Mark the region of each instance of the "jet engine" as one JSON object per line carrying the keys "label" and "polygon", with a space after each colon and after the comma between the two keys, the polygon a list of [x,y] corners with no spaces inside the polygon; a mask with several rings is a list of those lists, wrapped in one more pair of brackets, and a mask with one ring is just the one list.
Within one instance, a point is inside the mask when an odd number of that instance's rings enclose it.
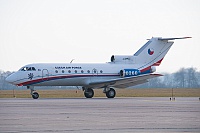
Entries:
{"label": "jet engine", "polygon": [[120,76],[123,77],[127,77],[140,75],[141,71],[140,73],[140,70],[136,69],[122,69],[124,70],[120,70]]}
{"label": "jet engine", "polygon": [[111,58],[111,62],[129,62],[133,61],[133,56],[131,55],[112,55]]}

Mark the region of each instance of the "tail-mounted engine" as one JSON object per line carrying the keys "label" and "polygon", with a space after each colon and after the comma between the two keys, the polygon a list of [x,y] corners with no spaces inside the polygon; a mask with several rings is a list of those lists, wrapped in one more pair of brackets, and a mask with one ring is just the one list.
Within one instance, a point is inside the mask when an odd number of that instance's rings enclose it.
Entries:
{"label": "tail-mounted engine", "polygon": [[120,76],[123,77],[127,77],[140,75],[141,72],[137,69],[123,69],[125,70],[120,70]]}
{"label": "tail-mounted engine", "polygon": [[114,63],[123,62],[133,62],[133,56],[131,55],[112,55],[111,58],[111,62],[116,62]]}
{"label": "tail-mounted engine", "polygon": [[128,77],[133,76],[137,76],[141,74],[143,74],[152,73],[156,71],[156,67],[154,66],[150,66],[152,67],[148,67],[150,68],[145,71],[141,71],[137,69],[126,69],[120,70],[119,74],[120,74],[121,77]]}

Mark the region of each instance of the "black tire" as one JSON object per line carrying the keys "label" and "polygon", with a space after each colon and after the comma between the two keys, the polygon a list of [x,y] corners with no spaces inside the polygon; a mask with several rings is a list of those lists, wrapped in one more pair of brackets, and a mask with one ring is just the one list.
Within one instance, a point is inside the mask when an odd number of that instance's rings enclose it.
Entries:
{"label": "black tire", "polygon": [[84,94],[86,98],[92,98],[94,96],[94,92],[93,89],[89,88],[85,90]]}
{"label": "black tire", "polygon": [[35,91],[32,95],[33,100],[34,99],[38,99],[39,98],[39,94],[36,92]]}
{"label": "black tire", "polygon": [[112,88],[110,88],[110,90],[106,92],[107,99],[108,98],[114,98],[116,94],[115,90]]}

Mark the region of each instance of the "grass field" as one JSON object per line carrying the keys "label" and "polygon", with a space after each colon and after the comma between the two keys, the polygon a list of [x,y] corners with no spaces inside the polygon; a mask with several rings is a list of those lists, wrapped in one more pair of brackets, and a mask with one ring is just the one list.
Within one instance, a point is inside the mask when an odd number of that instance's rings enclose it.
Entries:
{"label": "grass field", "polygon": [[[172,89],[116,89],[116,97],[171,97],[172,95]],[[40,96],[40,98],[71,98],[84,97],[83,91],[81,90],[37,90]],[[0,90],[0,98],[31,98],[30,91],[31,90]],[[173,89],[173,93],[174,97],[200,97],[200,89]],[[95,93],[94,97],[106,97],[104,93],[102,93],[102,89],[95,89],[94,92]]]}

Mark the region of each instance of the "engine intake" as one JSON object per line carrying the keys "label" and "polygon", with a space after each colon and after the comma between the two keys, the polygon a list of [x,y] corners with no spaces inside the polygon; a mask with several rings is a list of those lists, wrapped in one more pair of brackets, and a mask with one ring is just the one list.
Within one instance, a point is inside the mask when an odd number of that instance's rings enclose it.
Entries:
{"label": "engine intake", "polygon": [[120,76],[123,77],[127,77],[140,75],[141,72],[137,69],[123,69],[125,70],[120,70]]}
{"label": "engine intake", "polygon": [[111,58],[111,62],[128,62],[133,61],[133,56],[131,55],[112,55]]}

